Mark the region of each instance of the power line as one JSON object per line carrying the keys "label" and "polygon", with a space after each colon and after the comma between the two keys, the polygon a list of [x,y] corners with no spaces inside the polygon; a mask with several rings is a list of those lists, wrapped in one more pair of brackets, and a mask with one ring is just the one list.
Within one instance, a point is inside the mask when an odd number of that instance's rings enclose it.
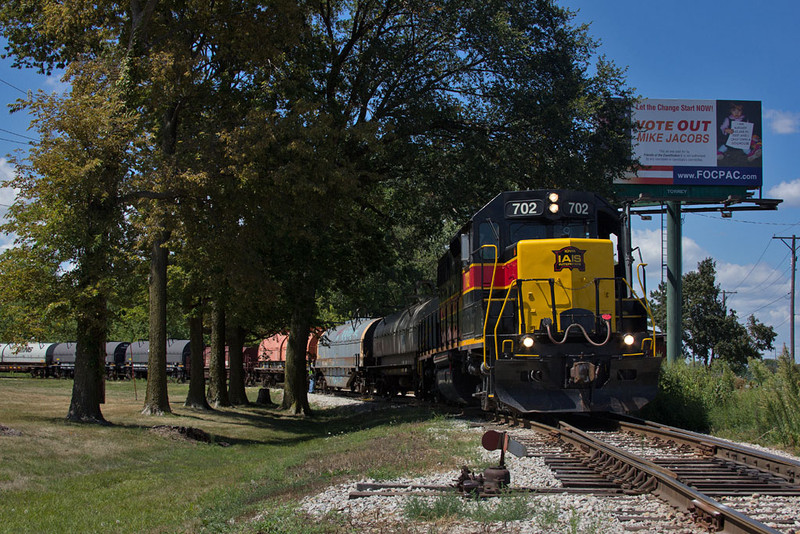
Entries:
{"label": "power line", "polygon": [[0,141],[2,141],[19,144],[20,145],[26,146],[30,144],[31,143],[27,142],[16,140],[5,138],[0,137]]}
{"label": "power line", "polygon": [[2,83],[14,89],[27,96],[27,92],[6,81],[1,78],[0,79],[0,83]]}
{"label": "power line", "polygon": [[[767,265],[771,271],[767,278],[758,285],[755,285],[751,287],[744,292],[746,294],[751,294],[757,291],[762,292],[772,287],[777,284],[786,282],[785,277],[787,273],[791,270],[791,266],[789,265],[782,271],[780,271],[775,267]],[[783,262],[789,257],[790,253],[788,251],[779,263]],[[739,288],[742,286],[744,281],[735,287]]]}
{"label": "power line", "polygon": [[1,128],[0,127],[0,131],[7,133],[27,139],[35,141],[37,140],[36,138],[21,134],[8,130]]}
{"label": "power line", "polygon": [[766,246],[757,260],[751,269],[747,274],[732,291],[734,291],[740,287],[744,282],[753,272],[760,262],[773,240],[769,240]]}
{"label": "power line", "polygon": [[691,212],[688,214],[703,217],[719,221],[724,220],[727,224],[740,223],[756,225],[779,226],[783,226],[789,228],[800,225],[800,221],[795,223],[779,223],[755,221],[750,221],[738,219],[717,217],[702,213]]}
{"label": "power line", "polygon": [[753,315],[757,312],[779,301],[787,298],[788,296],[787,294],[783,294],[778,297],[772,301],[754,310],[743,315],[744,316],[748,316]]}
{"label": "power line", "polygon": [[[790,327],[790,338],[792,363],[796,363],[795,354],[795,285],[797,254],[797,236],[792,234],[791,238],[787,237],[775,236],[771,239],[779,239],[791,249],[791,265],[792,269],[791,286],[791,311],[790,316],[791,320]],[[791,245],[786,241],[791,239]]]}

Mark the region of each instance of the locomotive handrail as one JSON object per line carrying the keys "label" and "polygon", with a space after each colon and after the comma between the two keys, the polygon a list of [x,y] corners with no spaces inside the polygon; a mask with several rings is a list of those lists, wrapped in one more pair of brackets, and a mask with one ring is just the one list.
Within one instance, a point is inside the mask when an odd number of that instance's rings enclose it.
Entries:
{"label": "locomotive handrail", "polygon": [[[629,282],[624,278],[622,279],[631,291],[631,295],[642,304],[650,319],[653,327],[653,332],[651,336],[645,339],[650,339],[652,348],[653,356],[654,358],[656,355],[655,322],[652,312],[646,299],[640,298]],[[640,263],[637,267],[637,277],[639,277],[639,268],[647,265]],[[644,351],[644,338],[642,341],[642,350]],[[641,287],[641,278],[639,278],[640,284]]]}
{"label": "locomotive handrail", "polygon": [[[513,287],[511,284],[508,289],[499,313],[497,321],[494,328],[494,337],[495,353],[495,357],[498,357],[499,353],[498,344],[498,338],[497,331],[502,320],[504,310]],[[491,299],[489,304],[491,306]]]}
{"label": "locomotive handrail", "polygon": [[644,296],[643,303],[650,319],[653,329],[652,341],[653,357],[656,357],[656,349],[655,328],[656,324],[655,321],[654,316],[650,307],[649,302],[646,297],[646,291],[642,281],[642,277],[640,273],[640,269],[643,271],[647,264],[645,263],[641,263],[637,265],[637,279],[639,283],[641,289]]}
{"label": "locomotive handrail", "polygon": [[[555,303],[555,280],[552,278],[529,278],[525,279],[517,279],[516,282],[519,287],[518,293],[521,299],[522,291],[522,284],[526,282],[548,282],[550,287],[551,308],[553,324],[557,324],[557,311]],[[520,312],[520,326],[524,328],[525,322],[524,315]]]}
{"label": "locomotive handrail", "polygon": [[[497,267],[498,257],[498,249],[497,245],[491,244],[483,244],[478,250],[487,247],[494,249],[494,258],[491,283],[489,293],[489,297],[486,309],[486,313],[482,331],[483,337],[482,341],[483,349],[483,367],[487,370],[491,368],[487,364],[486,341],[486,329],[488,324],[489,314],[491,306],[492,296]],[[481,282],[481,287],[483,287],[483,279]]]}

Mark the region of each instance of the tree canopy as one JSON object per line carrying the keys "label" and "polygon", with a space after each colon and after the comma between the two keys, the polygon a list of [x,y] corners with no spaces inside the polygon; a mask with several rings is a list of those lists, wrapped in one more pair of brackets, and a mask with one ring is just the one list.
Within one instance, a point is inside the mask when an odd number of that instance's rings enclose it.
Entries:
{"label": "tree canopy", "polygon": [[[114,229],[139,238],[137,260],[150,260],[150,322],[152,391],[149,383],[146,410],[155,413],[170,409],[158,351],[165,343],[168,263],[181,275],[180,294],[170,299],[236,323],[236,330],[265,334],[287,327],[291,333],[284,406],[298,412],[309,411],[305,391],[305,344],[311,327],[320,324],[322,315],[378,314],[405,304],[420,280],[432,280],[436,258],[455,226],[501,190],[555,186],[609,192],[611,178],[627,168],[630,148],[625,112],[631,102],[622,71],[604,59],[592,60],[597,48],[586,27],[572,24],[573,14],[548,0],[431,1],[413,0],[334,0],[318,3],[242,0],[220,3],[137,0],[129,3],[8,0],[0,8],[0,31],[8,40],[7,51],[19,65],[46,70],[67,66],[72,84],[90,86],[93,75],[75,68],[84,64],[104,64],[109,102],[117,102],[116,120],[126,119],[125,128],[87,128],[87,147],[103,147],[105,139],[122,136],[114,154],[96,156],[99,166],[127,165],[121,193],[107,183],[95,191],[113,200]],[[35,150],[30,155],[29,199],[45,195],[53,171],[39,162],[54,157]],[[81,223],[68,221],[54,230],[71,262]],[[32,273],[49,282],[58,263],[37,257]],[[31,211],[14,224],[34,229],[51,216]],[[77,198],[91,193],[91,181],[75,180]],[[65,197],[51,217],[59,217],[73,208]],[[97,241],[100,252],[111,254],[118,242]],[[65,113],[67,102],[53,104],[52,114]],[[13,263],[20,252],[11,252],[3,260]],[[66,132],[67,125],[55,124],[52,132]]]}
{"label": "tree canopy", "polygon": [[[722,300],[720,287],[716,280],[716,264],[711,258],[707,258],[698,263],[697,270],[685,273],[682,279],[682,305],[683,327],[682,339],[685,353],[707,365],[717,359],[728,362],[734,370],[741,372],[750,358],[760,359],[765,351],[772,350],[774,341],[777,335],[773,328],[760,322],[752,315],[748,316],[746,326],[740,323],[735,310],[728,310]],[[654,303],[653,310],[657,324],[662,330],[666,329],[666,285],[662,282],[657,290],[651,294]]]}

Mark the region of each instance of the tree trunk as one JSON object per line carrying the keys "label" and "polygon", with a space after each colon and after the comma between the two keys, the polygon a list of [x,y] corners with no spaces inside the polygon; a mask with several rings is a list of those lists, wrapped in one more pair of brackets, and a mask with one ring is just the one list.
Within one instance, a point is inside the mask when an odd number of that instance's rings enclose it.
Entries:
{"label": "tree trunk", "polygon": [[75,371],[71,401],[67,417],[69,421],[89,423],[108,424],[101,413],[100,404],[104,402],[105,370],[106,304],[104,297],[95,296],[86,303],[86,308],[78,311],[77,339]]}
{"label": "tree trunk", "polygon": [[199,305],[193,311],[189,319],[191,360],[190,365],[190,381],[188,394],[184,406],[201,410],[210,410],[211,408],[207,401],[205,394],[204,354],[203,327],[202,312]]}
{"label": "tree trunk", "polygon": [[229,399],[232,405],[248,405],[249,403],[246,393],[245,384],[245,378],[243,357],[244,331],[238,325],[234,324],[228,329],[229,361],[230,370],[229,389]]}
{"label": "tree trunk", "polygon": [[145,404],[141,414],[150,415],[162,415],[166,413],[171,413],[168,397],[166,369],[166,357],[167,277],[168,250],[165,245],[168,238],[168,232],[162,230],[157,232],[151,248],[151,263],[149,285],[149,342],[148,375]]}
{"label": "tree trunk", "polygon": [[207,396],[209,403],[214,407],[226,407],[231,405],[227,395],[226,382],[225,355],[225,314],[222,303],[217,298],[212,306],[212,319],[211,352],[209,368],[209,380]]}
{"label": "tree trunk", "polygon": [[100,236],[104,236],[111,211],[102,203],[91,202],[89,207],[91,216],[88,221],[87,235],[93,243],[86,250],[77,267],[79,292],[75,305],[77,322],[75,371],[71,401],[67,416],[68,421],[108,424],[101,412],[100,406],[105,400],[105,347],[108,323],[107,299],[102,280],[106,275],[108,256],[108,244]]}
{"label": "tree trunk", "polygon": [[310,325],[314,315],[314,300],[313,293],[294,300],[296,304],[292,313],[289,336],[286,354],[284,392],[281,408],[289,411],[294,414],[312,415],[308,401],[307,388],[307,363],[306,359],[308,339],[310,332]]}

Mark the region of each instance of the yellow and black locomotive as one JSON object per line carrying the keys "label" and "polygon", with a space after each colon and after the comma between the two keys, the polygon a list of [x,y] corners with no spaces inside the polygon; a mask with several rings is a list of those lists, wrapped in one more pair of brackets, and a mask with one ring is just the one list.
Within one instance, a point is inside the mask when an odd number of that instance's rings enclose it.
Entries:
{"label": "yellow and black locomotive", "polygon": [[621,212],[595,193],[554,190],[503,192],[479,210],[454,238],[438,264],[437,297],[391,316],[348,328],[358,333],[358,354],[360,387],[391,393],[409,391],[462,404],[480,403],[483,409],[522,412],[629,412],[640,408],[655,397],[662,358],[647,303],[636,295],[626,267]]}

